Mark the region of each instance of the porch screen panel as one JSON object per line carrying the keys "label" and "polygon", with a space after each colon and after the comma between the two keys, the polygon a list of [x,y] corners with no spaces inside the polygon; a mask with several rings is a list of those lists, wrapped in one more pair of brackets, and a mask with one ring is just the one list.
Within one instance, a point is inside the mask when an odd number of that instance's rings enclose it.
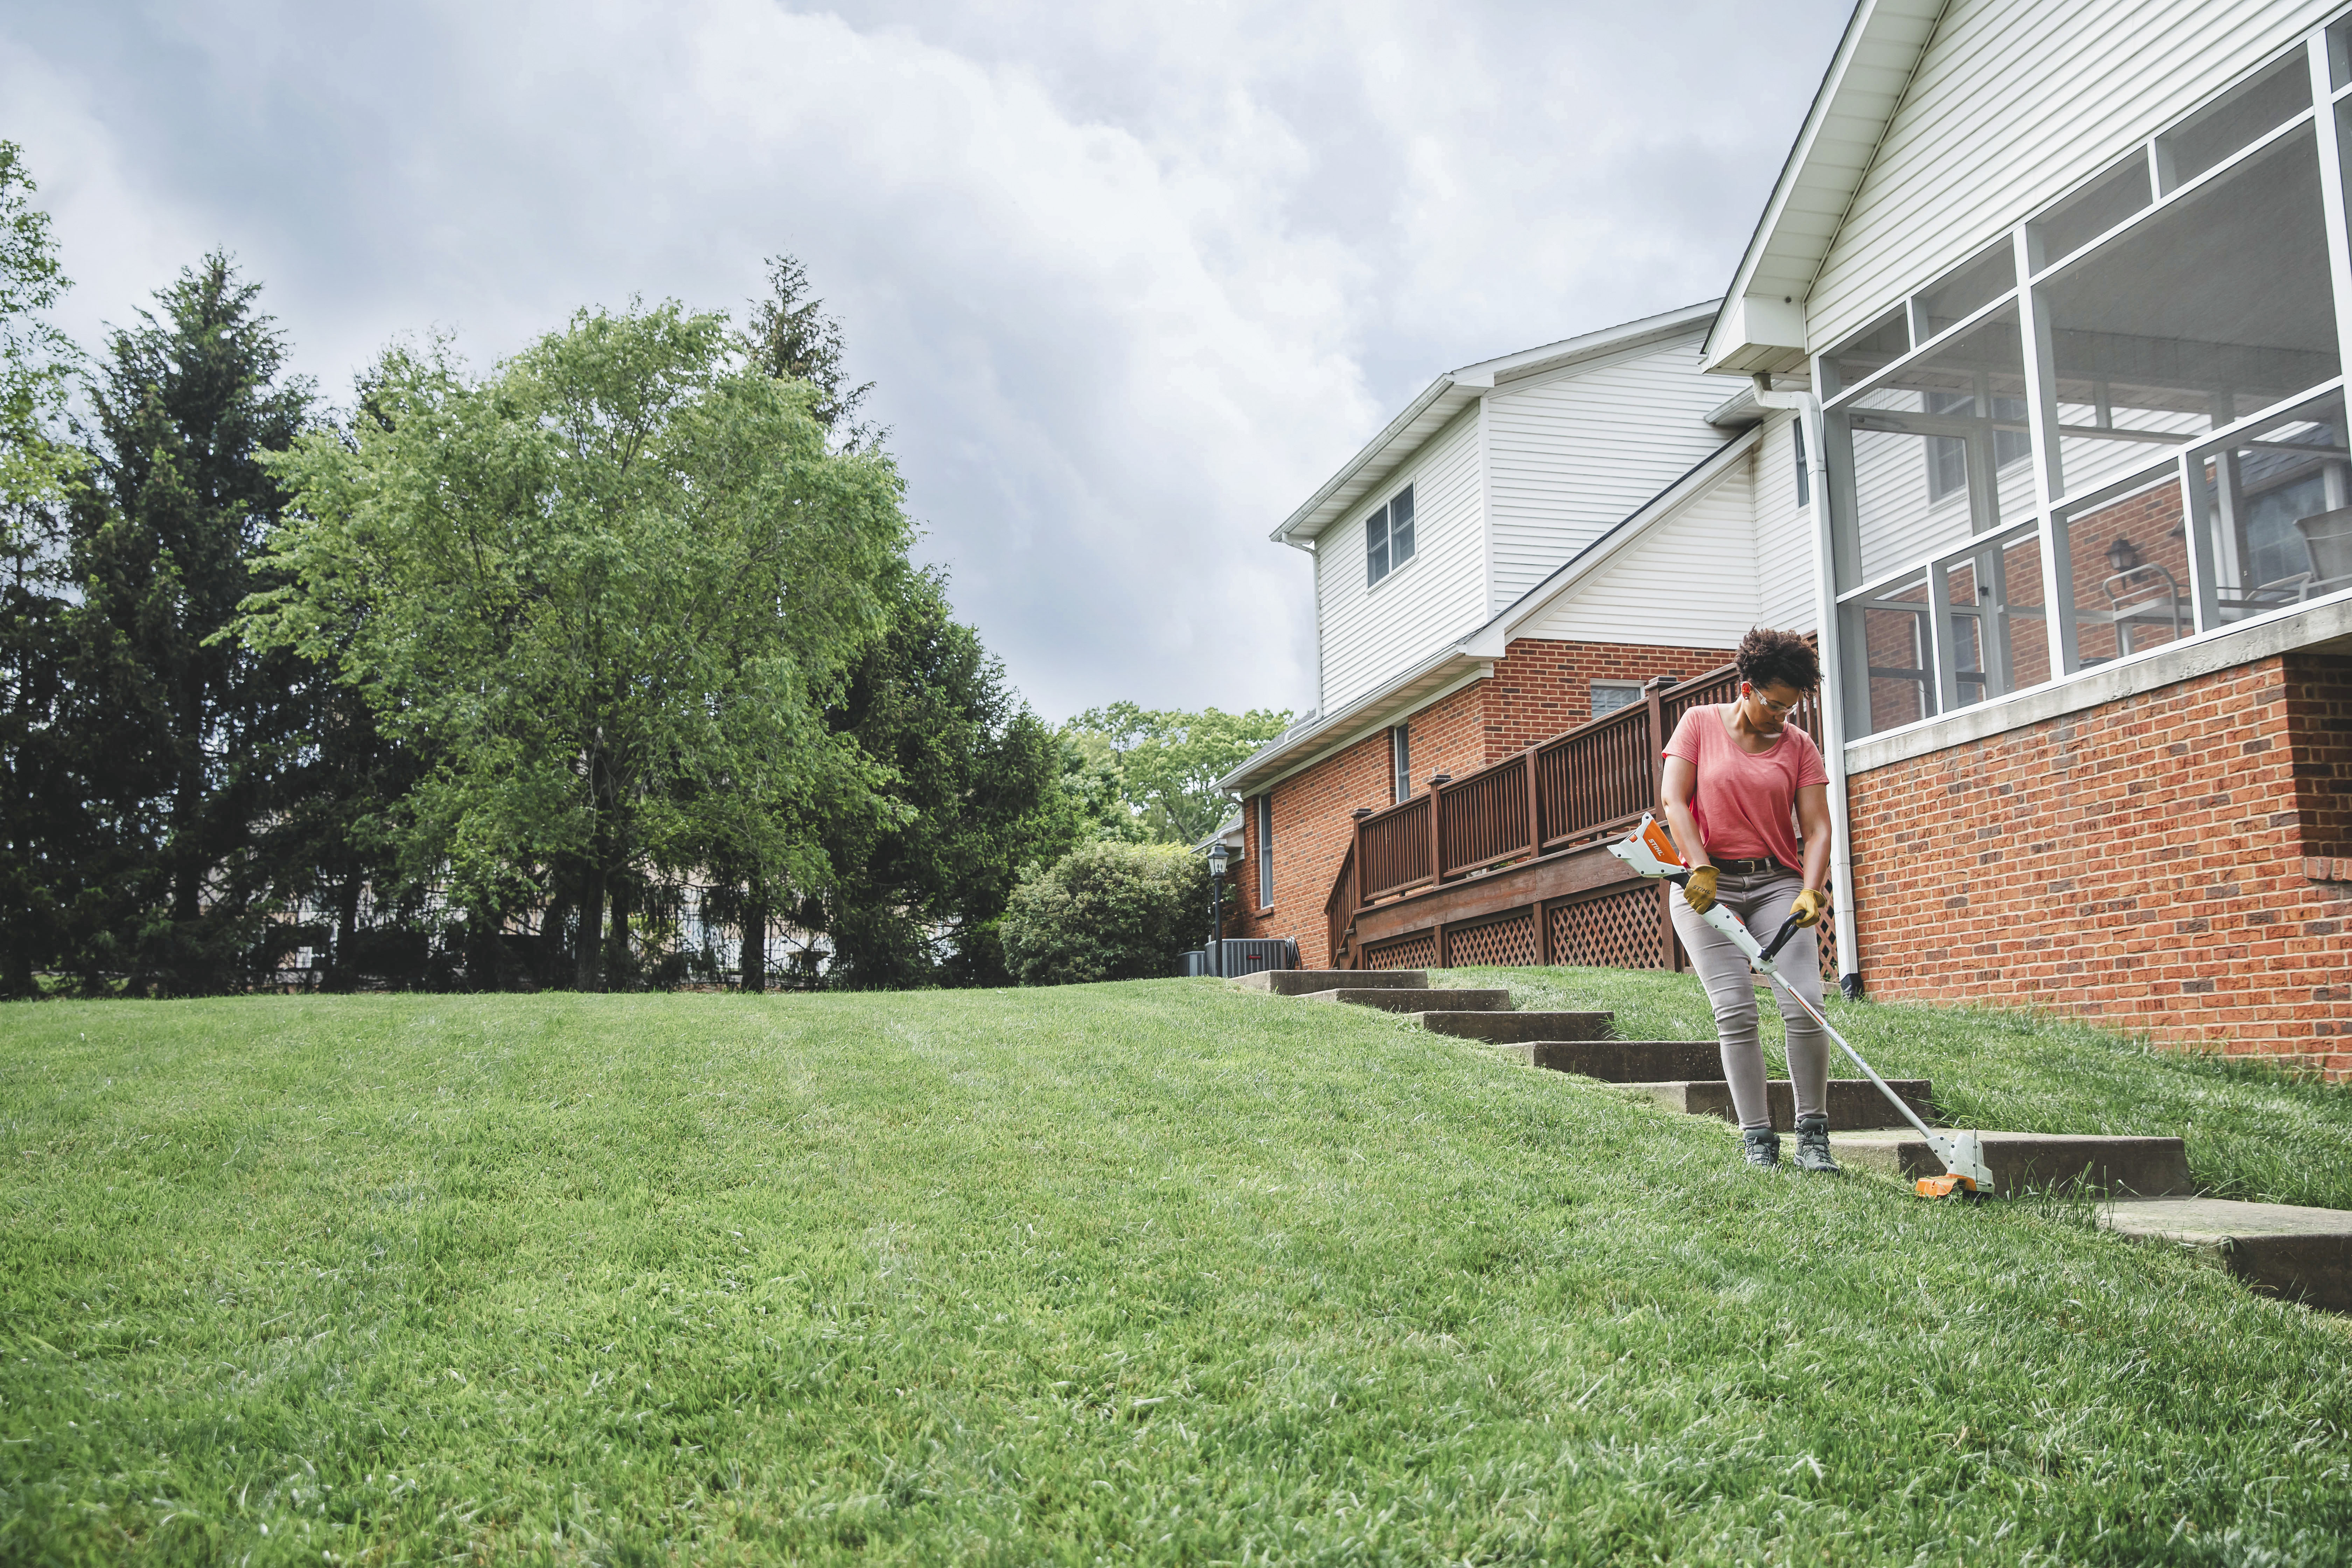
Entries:
{"label": "porch screen panel", "polygon": [[2315,136],[2306,125],[2087,255],[2037,289],[2039,308],[2049,323],[2059,416],[2061,490],[2077,496],[2168,458],[2196,434],[2233,422],[2337,375],[2339,358]]}

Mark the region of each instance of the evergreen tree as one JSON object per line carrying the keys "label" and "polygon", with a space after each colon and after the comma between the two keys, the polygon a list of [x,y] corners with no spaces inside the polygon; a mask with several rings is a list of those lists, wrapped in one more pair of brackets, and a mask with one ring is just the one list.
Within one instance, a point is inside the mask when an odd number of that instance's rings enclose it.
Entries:
{"label": "evergreen tree", "polygon": [[127,973],[133,991],[184,994],[235,986],[256,960],[267,878],[252,856],[253,826],[269,808],[269,765],[289,729],[289,695],[303,674],[291,653],[255,651],[219,635],[255,584],[248,568],[286,498],[260,458],[290,446],[310,415],[311,384],[283,374],[288,351],[273,320],[254,308],[260,286],[239,278],[226,256],[215,252],[156,295],[160,310],[110,334],[105,363],[91,393],[93,478],[72,505],[72,570],[81,600],[68,615],[72,743],[95,823],[80,849],[80,884],[67,921],[74,964],[93,985],[103,972]]}
{"label": "evergreen tree", "polygon": [[795,257],[782,253],[768,259],[771,292],[765,299],[752,302],[743,342],[751,367],[772,377],[807,383],[817,390],[810,412],[837,443],[851,447],[877,445],[887,433],[859,422],[856,416],[875,386],[872,382],[849,386],[845,367],[845,344],[839,321],[823,311],[823,300],[812,297],[804,268]]}
{"label": "evergreen tree", "polygon": [[834,952],[828,982],[850,987],[898,987],[926,984],[997,984],[1004,979],[995,930],[1024,865],[1054,861],[1081,833],[1076,801],[1062,789],[1063,751],[1052,729],[1019,701],[973,629],[953,620],[941,575],[928,571],[904,578],[888,633],[857,667],[828,721],[887,772],[880,810],[855,801],[839,803],[822,824],[822,840],[834,877],[815,901]]}

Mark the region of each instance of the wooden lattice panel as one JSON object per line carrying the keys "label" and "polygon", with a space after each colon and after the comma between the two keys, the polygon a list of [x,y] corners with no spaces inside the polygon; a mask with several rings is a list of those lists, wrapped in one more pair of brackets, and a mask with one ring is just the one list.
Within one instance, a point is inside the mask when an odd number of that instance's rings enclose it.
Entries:
{"label": "wooden lattice panel", "polygon": [[1832,991],[1836,988],[1840,973],[1836,949],[1836,941],[1833,919],[1823,919],[1816,928],[1822,973],[1826,987]]}
{"label": "wooden lattice panel", "polygon": [[1446,966],[1511,966],[1532,965],[1537,962],[1535,917],[1533,911],[1527,911],[1507,918],[1446,932]]}
{"label": "wooden lattice panel", "polygon": [[1660,943],[1658,897],[1648,884],[1549,910],[1552,963],[1563,965],[1656,969],[1664,967]]}
{"label": "wooden lattice panel", "polygon": [[1422,931],[1392,939],[1367,947],[1363,952],[1361,967],[1368,970],[1407,969],[1425,969],[1436,966],[1434,932]]}

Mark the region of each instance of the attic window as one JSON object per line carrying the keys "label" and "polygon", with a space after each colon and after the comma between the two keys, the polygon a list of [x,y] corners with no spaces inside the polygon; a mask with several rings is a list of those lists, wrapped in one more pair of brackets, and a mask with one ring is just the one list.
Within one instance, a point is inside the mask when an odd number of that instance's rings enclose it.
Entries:
{"label": "attic window", "polygon": [[1370,514],[1366,522],[1367,586],[1379,583],[1393,570],[1412,559],[1415,548],[1413,489],[1409,484]]}

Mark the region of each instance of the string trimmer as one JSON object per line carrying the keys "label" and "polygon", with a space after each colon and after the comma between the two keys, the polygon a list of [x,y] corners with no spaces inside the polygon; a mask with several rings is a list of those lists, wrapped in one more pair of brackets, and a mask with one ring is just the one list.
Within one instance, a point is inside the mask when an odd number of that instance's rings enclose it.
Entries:
{"label": "string trimmer", "polygon": [[[1921,1135],[1946,1168],[1947,1175],[1918,1179],[1914,1187],[1921,1195],[1990,1194],[1994,1181],[1983,1160],[1981,1139],[1975,1131],[1942,1131],[1929,1128],[1811,1002],[1790,983],[1774,962],[1776,954],[1801,927],[1792,915],[1769,945],[1761,945],[1737,915],[1717,901],[1700,917],[1728,938],[1748,957],[1754,970],[1768,976],[1824,1030]],[[1632,837],[1610,846],[1610,851],[1640,875],[1686,886],[1690,875],[1665,826],[1646,814]]]}

